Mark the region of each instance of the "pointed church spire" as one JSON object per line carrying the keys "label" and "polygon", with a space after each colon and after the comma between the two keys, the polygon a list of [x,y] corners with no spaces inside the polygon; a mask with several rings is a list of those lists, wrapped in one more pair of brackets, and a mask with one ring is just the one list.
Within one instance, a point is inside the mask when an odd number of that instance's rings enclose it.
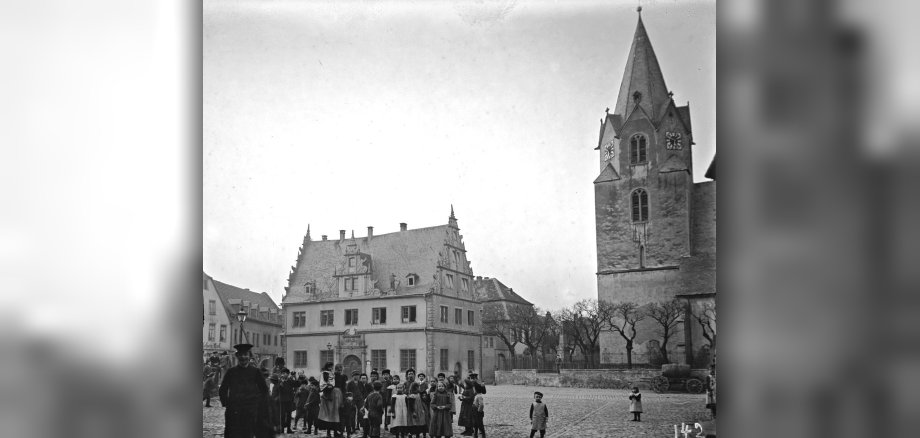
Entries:
{"label": "pointed church spire", "polygon": [[309,240],[310,237],[310,224],[308,224],[308,227],[306,235]]}
{"label": "pointed church spire", "polygon": [[452,203],[451,206],[451,211],[450,218],[454,218],[455,219],[454,209]]}
{"label": "pointed church spire", "polygon": [[637,8],[638,16],[637,26],[629,52],[623,77],[614,109],[614,114],[622,115],[625,120],[633,110],[637,104],[651,117],[656,117],[655,111],[668,97],[668,91],[658,61],[648,37],[641,15],[641,5]]}

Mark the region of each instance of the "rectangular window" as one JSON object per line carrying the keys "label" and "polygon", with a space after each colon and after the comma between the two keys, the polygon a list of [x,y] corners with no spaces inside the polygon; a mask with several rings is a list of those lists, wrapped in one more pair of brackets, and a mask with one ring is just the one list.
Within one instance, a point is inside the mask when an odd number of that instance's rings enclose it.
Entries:
{"label": "rectangular window", "polygon": [[455,250],[452,251],[454,265],[457,266],[459,266],[459,261],[458,252]]}
{"label": "rectangular window", "polygon": [[307,368],[307,351],[294,351],[294,368]]}
{"label": "rectangular window", "polygon": [[351,278],[345,278],[344,281],[344,288],[346,291],[350,291],[353,290],[353,279]]}
{"label": "rectangular window", "polygon": [[405,323],[416,322],[416,306],[402,306],[402,322]]}
{"label": "rectangular window", "polygon": [[453,275],[451,274],[446,274],[446,281],[448,288],[452,288],[454,287],[453,280]]}
{"label": "rectangular window", "polygon": [[355,267],[355,258],[353,257],[349,257],[348,262],[348,266],[351,267]]}
{"label": "rectangular window", "polygon": [[214,322],[209,324],[208,333],[208,341],[214,341],[215,339],[215,326]]}
{"label": "rectangular window", "polygon": [[456,308],[455,311],[455,316],[454,321],[455,319],[455,324],[460,325],[462,325],[462,309]]}
{"label": "rectangular window", "polygon": [[371,350],[371,368],[377,368],[379,372],[386,368],[387,368],[386,359],[386,350]]}
{"label": "rectangular window", "polygon": [[279,339],[278,335],[275,335],[275,341],[274,345],[277,346],[279,345]]}
{"label": "rectangular window", "polygon": [[448,349],[440,349],[440,362],[439,370],[442,371],[448,371],[449,367]]}
{"label": "rectangular window", "polygon": [[469,291],[469,280],[466,278],[462,278],[461,281],[461,289],[464,293],[465,292]]}
{"label": "rectangular window", "polygon": [[228,339],[226,339],[227,331],[227,326],[225,325],[220,325],[219,338],[219,342],[224,342]]}
{"label": "rectangular window", "polygon": [[306,318],[306,311],[302,311],[300,312],[293,312],[292,327],[304,327]]}
{"label": "rectangular window", "polygon": [[473,350],[468,350],[468,366],[470,370],[475,370],[475,351]]}
{"label": "rectangular window", "polygon": [[320,353],[320,366],[330,362],[334,362],[334,350],[321,350]]}
{"label": "rectangular window", "polygon": [[416,349],[400,349],[400,372],[404,372],[406,370],[410,368],[416,368]]}
{"label": "rectangular window", "polygon": [[358,325],[358,309],[345,309],[345,325]]}
{"label": "rectangular window", "polygon": [[372,324],[386,324],[386,310],[385,306],[380,308],[372,308]]}
{"label": "rectangular window", "polygon": [[440,306],[440,322],[443,323],[447,323],[449,322],[448,317],[448,306]]}
{"label": "rectangular window", "polygon": [[216,301],[214,300],[209,300],[209,315],[216,315]]}
{"label": "rectangular window", "polygon": [[334,326],[334,310],[325,310],[320,312],[320,320],[321,326]]}
{"label": "rectangular window", "polygon": [[475,315],[474,311],[470,310],[467,313],[467,321],[468,325],[472,326],[476,325],[474,323],[474,315]]}

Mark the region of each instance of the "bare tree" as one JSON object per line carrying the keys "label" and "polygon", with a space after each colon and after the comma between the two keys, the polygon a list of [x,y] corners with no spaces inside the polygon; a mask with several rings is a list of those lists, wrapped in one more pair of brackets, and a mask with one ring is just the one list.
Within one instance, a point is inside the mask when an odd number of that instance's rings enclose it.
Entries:
{"label": "bare tree", "polygon": [[596,364],[595,352],[599,346],[599,337],[602,331],[606,328],[611,308],[609,304],[592,299],[586,299],[575,303],[572,307],[562,309],[558,314],[563,331],[579,348],[585,357],[587,365],[592,366]]}
{"label": "bare tree", "polygon": [[610,304],[610,309],[607,323],[609,328],[620,335],[626,342],[625,348],[627,353],[627,367],[632,368],[632,353],[634,346],[634,340],[637,335],[636,325],[639,321],[643,320],[646,316],[645,312],[634,302],[620,302]]}
{"label": "bare tree", "polygon": [[504,343],[508,348],[513,364],[516,360],[515,348],[520,339],[516,325],[516,323],[509,318],[501,304],[493,303],[484,304],[482,323],[483,335],[496,337]]}
{"label": "bare tree", "polygon": [[551,343],[554,336],[558,337],[557,333],[552,326],[556,324],[547,311],[545,316],[540,309],[532,307],[525,307],[521,306],[515,308],[509,312],[511,319],[519,330],[521,334],[521,342],[529,348],[532,356],[537,362],[538,367],[543,358],[546,348],[547,343]]}
{"label": "bare tree", "polygon": [[714,351],[716,344],[716,308],[714,303],[704,303],[698,311],[692,313],[693,318],[698,322],[702,330],[702,335],[709,342],[710,351]]}
{"label": "bare tree", "polygon": [[685,304],[677,300],[673,300],[665,302],[649,304],[647,308],[646,313],[648,317],[658,322],[657,333],[662,339],[659,349],[665,364],[670,362],[668,357],[667,346],[668,342],[675,333],[680,322],[680,318],[684,315]]}

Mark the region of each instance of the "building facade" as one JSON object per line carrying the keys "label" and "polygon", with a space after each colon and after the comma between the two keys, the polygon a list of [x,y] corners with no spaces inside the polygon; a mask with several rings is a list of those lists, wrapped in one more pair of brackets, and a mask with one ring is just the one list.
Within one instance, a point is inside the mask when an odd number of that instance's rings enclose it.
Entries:
{"label": "building facade", "polygon": [[218,294],[212,278],[203,272],[203,284],[204,316],[202,340],[204,358],[206,358],[213,352],[232,351],[232,344],[230,334],[233,326],[232,322],[236,321],[235,317],[230,315],[225,306],[223,301]]}
{"label": "building facade", "polygon": [[342,229],[337,240],[329,240],[325,235],[318,241],[311,238],[309,228],[289,277],[282,305],[285,322],[285,357],[289,368],[315,375],[326,362],[342,363],[347,372],[389,368],[394,374],[412,368],[430,375],[478,370],[482,360],[481,339],[481,304],[472,297],[473,274],[455,215],[452,208],[447,225],[409,230],[403,222],[399,232],[375,235],[371,226],[364,238],[346,237]]}
{"label": "building facade", "polygon": [[[689,105],[677,106],[665,83],[662,72],[640,15],[613,111],[608,110],[601,123],[597,148],[599,155],[599,174],[594,181],[596,226],[598,299],[609,302],[630,301],[643,305],[678,298],[686,305],[682,324],[667,346],[671,361],[691,363],[702,361],[706,343],[689,312],[715,300],[715,181],[694,183],[692,165],[693,141]],[[615,332],[606,332],[600,337],[601,363],[625,363],[625,341]],[[636,340],[636,353],[656,352],[656,324],[647,319],[639,325],[639,335]]]}
{"label": "building facade", "polygon": [[[214,296],[218,298],[218,306],[223,308],[222,313],[218,310],[216,318],[227,323],[226,338],[225,343],[221,343],[221,350],[233,353],[232,346],[241,343],[248,343],[253,345],[252,352],[259,365],[270,369],[273,365],[274,358],[281,356],[281,337],[283,328],[280,309],[266,292],[258,293],[214,280],[205,274],[209,284],[213,285]],[[240,329],[241,325],[236,315],[242,309],[248,316],[242,324],[242,333]],[[206,323],[205,331],[209,330]],[[206,313],[210,310],[206,306]],[[205,299],[209,301],[214,298]]]}

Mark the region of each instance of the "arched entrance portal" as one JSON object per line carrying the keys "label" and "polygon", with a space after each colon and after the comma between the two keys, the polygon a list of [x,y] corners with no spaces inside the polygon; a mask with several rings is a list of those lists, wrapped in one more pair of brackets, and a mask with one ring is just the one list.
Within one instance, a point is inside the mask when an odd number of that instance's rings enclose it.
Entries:
{"label": "arched entrance portal", "polygon": [[343,373],[350,379],[353,371],[357,371],[358,373],[362,373],[362,364],[361,359],[354,355],[350,355],[345,357],[343,361]]}

